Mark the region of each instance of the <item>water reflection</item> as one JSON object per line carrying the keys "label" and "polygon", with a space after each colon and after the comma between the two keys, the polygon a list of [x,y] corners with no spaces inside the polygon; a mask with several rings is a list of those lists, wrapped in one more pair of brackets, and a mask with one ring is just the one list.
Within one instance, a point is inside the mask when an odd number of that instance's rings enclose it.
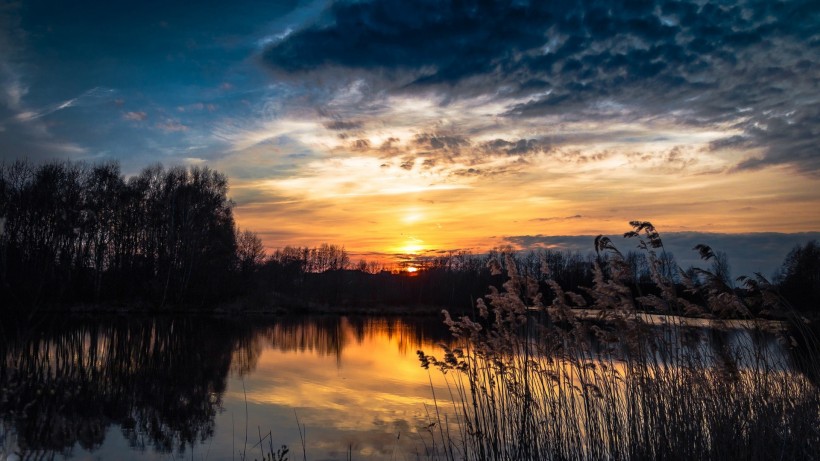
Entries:
{"label": "water reflection", "polygon": [[[324,317],[309,319],[283,319],[276,322],[238,322],[207,318],[166,318],[112,319],[104,321],[45,319],[34,325],[10,325],[0,345],[0,417],[3,423],[0,452],[18,451],[28,460],[97,450],[104,446],[109,429],[116,426],[129,447],[139,452],[167,453],[184,451],[214,437],[221,414],[245,413],[236,409],[246,403],[259,413],[258,424],[277,425],[269,411],[271,406],[301,408],[303,422],[329,428],[332,424],[316,416],[329,408],[368,408],[363,393],[370,399],[382,399],[375,386],[355,384],[356,391],[344,396],[337,378],[375,385],[388,377],[378,375],[395,364],[384,357],[403,356],[417,369],[412,352],[446,338],[446,333],[434,318],[429,322],[404,322],[394,319]],[[234,435],[240,422],[243,439],[247,415],[231,414]],[[292,409],[286,424],[296,429]],[[392,344],[392,351],[373,349]],[[400,376],[394,366],[390,378]]]}
{"label": "water reflection", "polygon": [[[260,458],[256,442],[270,432],[274,445],[289,444],[296,459],[301,457],[301,439],[296,420],[307,429],[306,447],[308,459],[341,459],[351,451],[356,459],[424,458],[430,442],[426,428],[435,409],[430,386],[442,403],[450,399],[446,384],[438,373],[430,374],[420,367],[414,351],[437,352],[436,344],[450,340],[448,331],[439,320],[327,316],[244,321],[210,318],[118,318],[103,320],[45,318],[36,324],[7,325],[0,346],[0,455],[19,452],[24,459],[66,458],[169,459],[180,452],[197,459],[238,459],[241,451]],[[731,343],[762,340],[768,347],[777,348],[772,336],[751,336],[740,330],[687,329],[689,337],[673,338],[685,347],[709,347],[713,353]]]}
{"label": "water reflection", "polygon": [[87,450],[101,447],[109,426],[117,424],[131,447],[167,452],[211,436],[214,429],[214,417],[220,404],[230,366],[236,333],[215,322],[174,319],[73,323],[55,319],[33,328],[20,325],[0,346],[3,360],[0,369],[3,392],[0,408],[4,423],[14,429],[19,449],[32,458],[50,452],[67,454],[76,444]]}

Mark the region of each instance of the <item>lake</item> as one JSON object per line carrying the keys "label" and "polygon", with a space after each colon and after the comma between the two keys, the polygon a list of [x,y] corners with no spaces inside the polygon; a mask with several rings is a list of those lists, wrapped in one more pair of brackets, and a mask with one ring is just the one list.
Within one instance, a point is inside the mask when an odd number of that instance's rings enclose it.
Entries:
{"label": "lake", "polygon": [[404,459],[424,450],[425,431],[433,404],[431,382],[442,396],[446,391],[439,373],[420,368],[416,350],[437,351],[436,343],[449,337],[438,319],[308,317],[236,321],[225,319],[164,317],[108,320],[48,319],[10,332],[11,325],[4,326],[2,381],[0,454],[21,453],[23,458],[122,459],[239,459],[246,450],[249,459],[261,458],[259,440],[264,438],[265,448],[289,445],[291,459],[302,459],[302,437],[308,460],[339,459],[352,454],[354,459]]}
{"label": "lake", "polygon": [[[430,426],[437,412],[453,411],[447,384],[438,370],[424,370],[415,351],[441,355],[439,344],[450,342],[450,333],[438,318],[396,318],[337,316],[242,319],[167,316],[99,319],[64,317],[41,318],[35,322],[2,325],[0,380],[0,461],[15,453],[23,459],[212,459],[261,459],[260,439],[266,451],[284,445],[290,447],[289,459],[338,459],[426,459],[435,442]],[[776,339],[725,328],[704,337],[708,344],[744,341],[764,342],[764,348],[782,354]]]}

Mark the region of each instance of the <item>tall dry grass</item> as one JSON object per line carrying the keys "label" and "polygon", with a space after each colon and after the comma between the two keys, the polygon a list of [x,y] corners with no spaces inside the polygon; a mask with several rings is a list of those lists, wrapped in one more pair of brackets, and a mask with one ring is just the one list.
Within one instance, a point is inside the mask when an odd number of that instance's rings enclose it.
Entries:
{"label": "tall dry grass", "polygon": [[[538,281],[518,274],[512,261],[505,263],[509,278],[501,290],[492,289],[486,300],[478,300],[476,317],[453,319],[445,312],[446,321],[457,341],[440,359],[418,352],[423,366],[445,372],[453,400],[446,405],[439,399],[432,425],[437,432],[430,437],[436,448],[427,455],[440,459],[498,460],[701,459],[816,459],[820,457],[820,391],[810,377],[820,369],[816,355],[805,355],[804,373],[796,372],[788,355],[761,338],[776,333],[787,344],[796,343],[801,328],[779,328],[774,332],[764,331],[772,325],[749,318],[749,302],[765,303],[767,309],[782,309],[776,297],[757,284],[743,300],[704,270],[694,280],[681,271],[679,284],[660,266],[657,251],[663,251],[661,239],[650,223],[634,222],[630,235],[647,252],[656,289],[650,294],[635,293],[621,254],[607,238],[596,239],[596,249],[602,257],[596,262],[594,285],[584,295],[567,292],[546,277],[556,299],[547,307],[542,303]],[[708,330],[692,328],[684,318],[672,315],[650,322],[642,312],[648,308],[667,312],[748,318],[729,334],[717,334],[714,341],[705,341]],[[816,345],[816,338],[802,338],[801,342]]]}

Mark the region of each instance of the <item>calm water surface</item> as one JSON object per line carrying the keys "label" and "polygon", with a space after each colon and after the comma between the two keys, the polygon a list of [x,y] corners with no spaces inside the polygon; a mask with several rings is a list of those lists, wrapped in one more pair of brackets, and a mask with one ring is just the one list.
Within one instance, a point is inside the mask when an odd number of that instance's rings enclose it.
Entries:
{"label": "calm water surface", "polygon": [[350,451],[354,459],[413,459],[429,445],[428,411],[433,412],[433,389],[442,396],[447,392],[439,374],[421,369],[415,350],[436,351],[438,342],[448,338],[438,319],[402,320],[392,318],[302,317],[290,319],[240,322],[222,319],[152,318],[87,321],[52,319],[16,328],[3,327],[0,409],[0,460],[15,452],[23,459],[239,459],[246,450],[249,459],[262,458],[258,441],[291,447],[290,459],[302,459],[301,428],[308,460],[345,459]]}
{"label": "calm water surface", "polygon": [[[261,458],[259,443],[290,446],[290,459],[302,459],[302,432],[307,460],[346,459],[350,453],[353,459],[424,459],[433,442],[427,428],[435,411],[434,391],[444,412],[450,395],[440,373],[420,368],[416,350],[440,355],[439,343],[449,340],[449,333],[438,319],[410,319],[336,316],[246,320],[203,318],[121,318],[105,320],[50,318],[27,324],[0,324],[0,461],[15,453],[23,459],[183,459],[206,460]],[[778,347],[774,338],[752,338],[744,331],[706,335],[710,345],[741,341],[766,341],[772,349]]]}

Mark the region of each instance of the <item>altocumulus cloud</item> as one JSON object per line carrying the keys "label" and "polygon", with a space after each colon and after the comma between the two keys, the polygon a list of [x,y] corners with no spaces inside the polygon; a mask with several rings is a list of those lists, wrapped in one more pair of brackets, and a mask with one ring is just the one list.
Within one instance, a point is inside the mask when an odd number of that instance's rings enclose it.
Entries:
{"label": "altocumulus cloud", "polygon": [[316,23],[292,32],[263,51],[263,62],[278,75],[317,82],[366,81],[371,95],[445,93],[441,105],[464,98],[483,97],[503,103],[506,119],[525,121],[551,116],[600,121],[611,119],[643,121],[663,119],[676,126],[732,132],[708,145],[713,152],[742,148],[746,154],[734,163],[734,169],[751,169],[774,165],[791,165],[808,174],[820,173],[820,159],[816,147],[820,138],[820,98],[816,97],[820,78],[820,3],[811,0],[783,1],[743,1],[724,4],[682,1],[512,2],[457,2],[391,0],[374,2],[334,2]]}

